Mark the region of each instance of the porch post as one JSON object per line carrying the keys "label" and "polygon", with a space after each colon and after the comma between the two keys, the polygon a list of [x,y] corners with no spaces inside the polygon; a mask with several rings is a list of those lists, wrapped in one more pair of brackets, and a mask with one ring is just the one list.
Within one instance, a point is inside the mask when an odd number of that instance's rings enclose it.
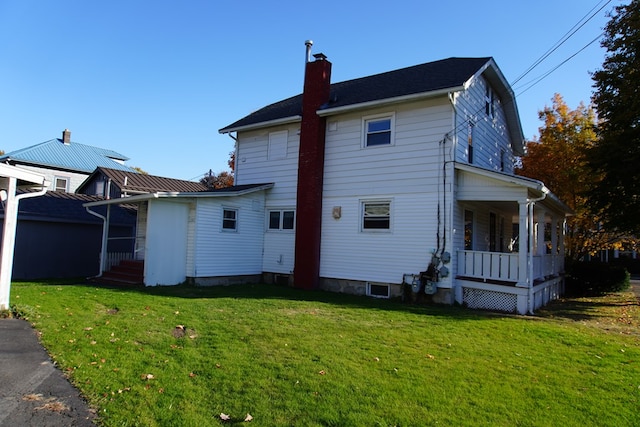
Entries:
{"label": "porch post", "polygon": [[566,217],[564,217],[561,224],[561,232],[559,238],[559,248],[560,271],[564,272],[565,249],[565,239],[566,235],[567,225]]}
{"label": "porch post", "polygon": [[527,245],[529,240],[528,235],[528,205],[526,201],[522,202],[519,202],[519,230],[518,253],[519,266],[518,273],[518,281],[517,286],[525,287],[528,286],[527,273],[527,264],[528,266],[527,257],[528,249]]}
{"label": "porch post", "polygon": [[[525,288],[529,287],[528,278],[528,246],[531,239],[529,235],[528,211],[529,207],[527,200],[519,202],[519,228],[518,251],[518,282],[515,286]],[[521,294],[517,296],[517,312],[520,314],[526,314],[529,309],[529,298],[528,292],[524,295]]]}
{"label": "porch post", "polygon": [[557,260],[558,258],[558,223],[556,215],[552,214],[551,219],[551,250],[552,258],[551,256],[552,267],[552,271],[554,275],[559,272]]}
{"label": "porch post", "polygon": [[538,208],[537,217],[537,234],[536,239],[537,243],[536,252],[534,252],[538,255],[543,255],[546,253],[545,236],[545,212],[543,208]]}

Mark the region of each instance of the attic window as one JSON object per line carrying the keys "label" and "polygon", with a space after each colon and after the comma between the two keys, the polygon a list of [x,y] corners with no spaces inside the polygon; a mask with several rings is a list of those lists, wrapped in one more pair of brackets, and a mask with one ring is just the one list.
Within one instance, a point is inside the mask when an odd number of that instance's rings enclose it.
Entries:
{"label": "attic window", "polygon": [[493,118],[495,117],[495,100],[494,93],[491,87],[487,84],[485,94],[485,111],[488,117]]}
{"label": "attic window", "polygon": [[365,117],[363,122],[364,130],[364,147],[369,147],[387,145],[391,145],[393,139],[394,115],[383,115],[385,116]]}
{"label": "attic window", "polygon": [[55,177],[54,182],[55,188],[54,186],[54,191],[67,192],[68,192],[68,179],[63,177]]}

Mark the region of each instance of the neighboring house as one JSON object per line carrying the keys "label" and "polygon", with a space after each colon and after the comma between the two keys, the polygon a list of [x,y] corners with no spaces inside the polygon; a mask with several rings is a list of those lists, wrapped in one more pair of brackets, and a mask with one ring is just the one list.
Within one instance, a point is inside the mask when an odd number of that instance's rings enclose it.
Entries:
{"label": "neighboring house", "polygon": [[[199,284],[229,283],[256,280],[293,283],[295,287],[395,298],[410,289],[417,294],[428,293],[435,302],[464,304],[470,307],[522,313],[532,312],[562,292],[565,217],[570,210],[539,181],[514,175],[514,157],[523,155],[523,137],[514,94],[492,58],[451,58],[339,83],[330,84],[331,64],[323,54],[307,62],[303,94],[271,104],[219,130],[236,136],[235,186],[218,192],[188,193],[157,193],[131,197],[125,202],[139,204],[137,259],[145,259],[144,278],[145,285],[173,285],[187,280]],[[122,203],[114,199],[87,204],[92,207]]]}
{"label": "neighboring house", "polygon": [[98,196],[108,199],[114,198],[127,197],[134,195],[166,191],[167,192],[197,192],[207,190],[207,186],[199,182],[189,181],[150,175],[139,173],[132,173],[127,171],[102,167],[98,167],[84,182],[80,184],[76,191],[79,193]]}
{"label": "neighboring house", "polygon": [[60,139],[54,139],[8,153],[0,156],[0,162],[16,166],[42,174],[51,183],[49,189],[53,191],[75,192],[78,186],[98,167],[105,167],[125,171],[131,173],[138,173],[124,163],[129,159],[121,154],[111,150],[86,145],[71,141],[71,132],[65,128]]}
{"label": "neighboring house", "polygon": [[[12,280],[30,280],[54,278],[72,278],[96,276],[100,271],[101,238],[103,231],[103,221],[86,210],[82,204],[103,200],[99,197],[60,192],[47,192],[39,197],[22,200],[19,205]],[[111,226],[109,230],[108,252],[113,253],[132,253],[135,232],[136,212],[133,208],[115,207],[110,212]],[[0,219],[4,222],[4,209],[0,209]],[[107,208],[97,210],[104,216]]]}

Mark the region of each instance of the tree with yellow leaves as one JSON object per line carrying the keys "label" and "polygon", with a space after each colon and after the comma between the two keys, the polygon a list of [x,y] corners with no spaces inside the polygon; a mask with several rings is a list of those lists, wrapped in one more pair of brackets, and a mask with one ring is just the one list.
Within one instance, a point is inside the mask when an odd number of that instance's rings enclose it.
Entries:
{"label": "tree with yellow leaves", "polygon": [[553,192],[574,211],[574,215],[567,220],[566,256],[577,261],[588,254],[594,254],[598,251],[618,247],[627,240],[623,234],[604,229],[600,220],[587,201],[586,193],[596,180],[588,165],[586,152],[597,142],[597,124],[595,111],[592,106],[585,106],[582,102],[574,111],[569,108],[560,94],[554,94],[552,105],[539,112],[539,118],[544,124],[539,129],[540,139],[528,142],[526,146],[526,154],[521,160],[521,168],[517,170],[518,174],[542,181]]}

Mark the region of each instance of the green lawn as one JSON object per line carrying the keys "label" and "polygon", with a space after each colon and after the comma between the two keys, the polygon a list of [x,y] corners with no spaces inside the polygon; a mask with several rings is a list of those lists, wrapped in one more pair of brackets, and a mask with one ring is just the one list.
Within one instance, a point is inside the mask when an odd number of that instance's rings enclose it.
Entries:
{"label": "green lawn", "polygon": [[[640,426],[640,348],[639,313],[632,297],[621,292],[623,303],[584,303],[581,316],[558,304],[534,317],[520,317],[477,312],[456,307],[414,306],[398,302],[264,285],[202,288],[184,287],[117,289],[71,284],[13,283],[11,305],[36,326],[49,353],[96,409],[102,426],[189,426],[242,424],[249,413],[252,425],[269,426],[557,426]],[[221,412],[232,418],[225,422],[220,419]],[[589,312],[600,304],[601,311]]]}

